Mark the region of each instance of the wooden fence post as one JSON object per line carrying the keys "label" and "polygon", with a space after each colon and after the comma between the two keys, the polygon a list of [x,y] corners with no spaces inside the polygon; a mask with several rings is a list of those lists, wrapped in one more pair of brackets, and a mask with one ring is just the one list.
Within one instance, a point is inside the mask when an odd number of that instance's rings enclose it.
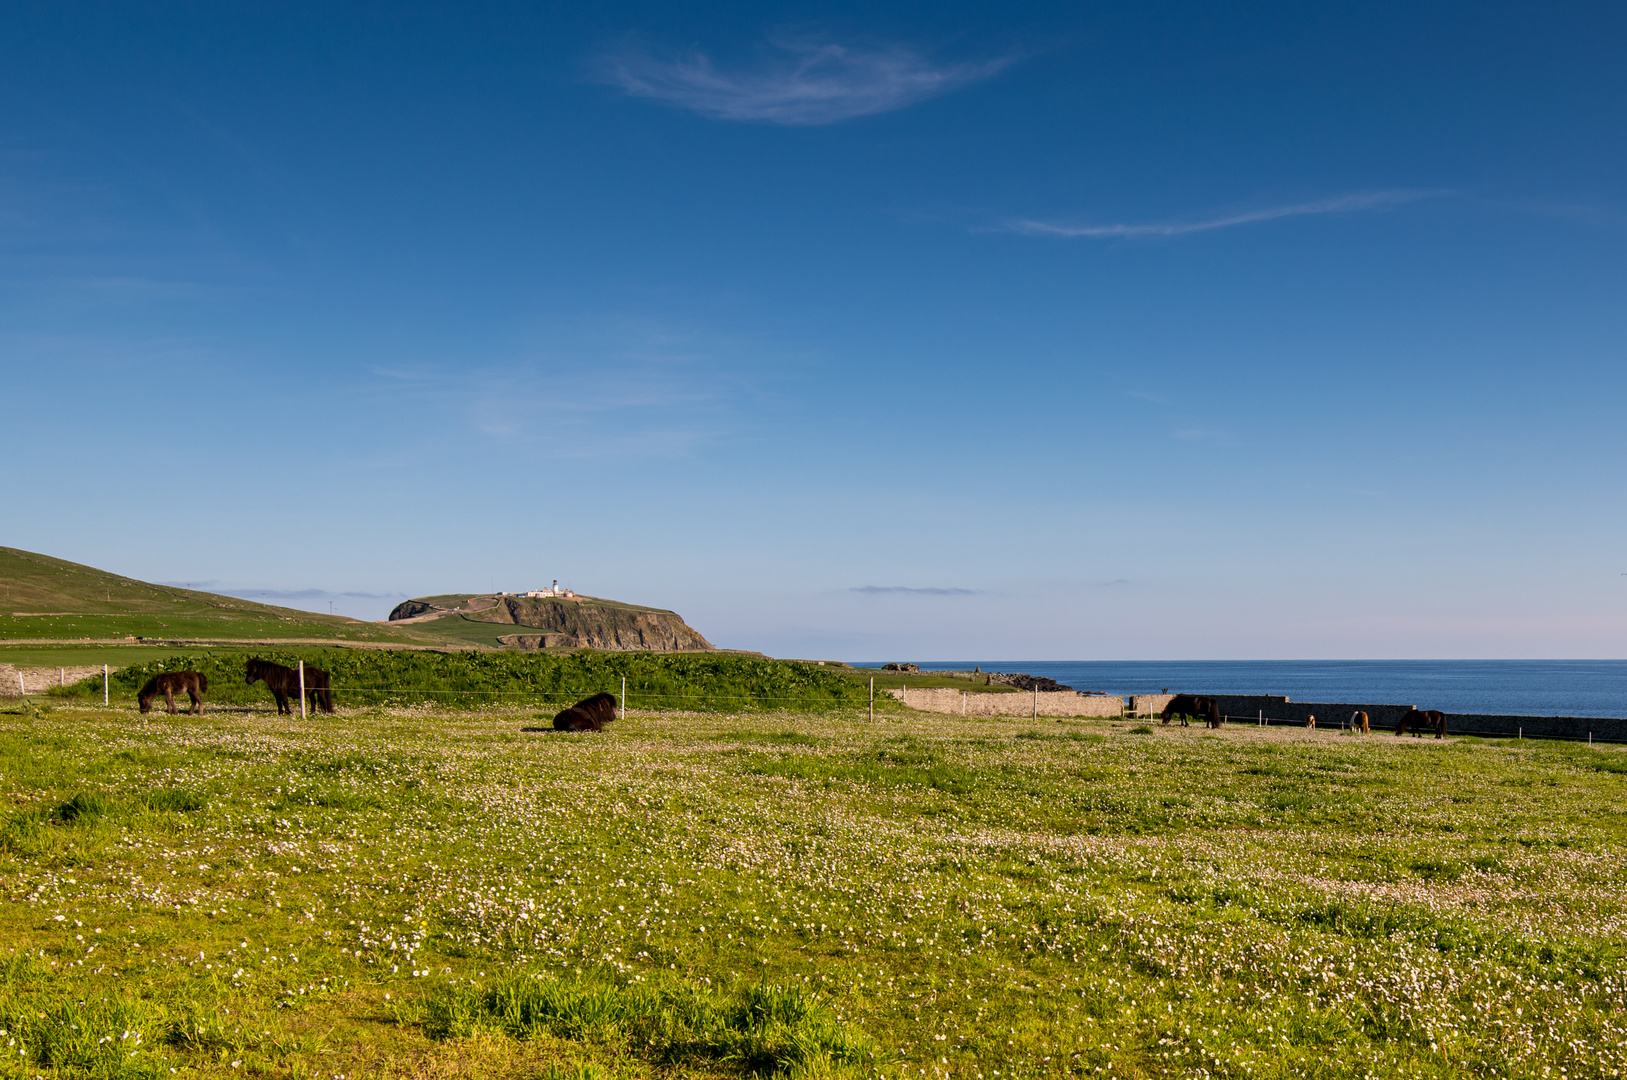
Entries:
{"label": "wooden fence post", "polygon": [[620,719],[625,719],[626,691],[626,677],[623,676],[621,682]]}
{"label": "wooden fence post", "polygon": [[872,723],[874,719],[874,678],[872,675],[869,680],[869,719]]}
{"label": "wooden fence post", "polygon": [[303,667],[303,660],[297,661],[298,671],[299,692],[301,707],[301,717],[303,721],[307,716],[307,710],[305,694],[305,683]]}
{"label": "wooden fence post", "polygon": [[108,670],[108,666],[104,662],[103,669],[104,693],[104,707],[109,704]]}

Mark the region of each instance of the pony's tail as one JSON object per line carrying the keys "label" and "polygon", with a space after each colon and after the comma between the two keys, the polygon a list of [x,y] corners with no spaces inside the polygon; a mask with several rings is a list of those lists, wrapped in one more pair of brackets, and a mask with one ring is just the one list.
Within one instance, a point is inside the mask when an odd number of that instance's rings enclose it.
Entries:
{"label": "pony's tail", "polygon": [[198,675],[199,690],[200,694],[208,692],[208,681],[207,676],[200,672]]}
{"label": "pony's tail", "polygon": [[334,704],[331,688],[327,686],[322,686],[319,692],[319,698],[323,712],[332,714],[334,711]]}

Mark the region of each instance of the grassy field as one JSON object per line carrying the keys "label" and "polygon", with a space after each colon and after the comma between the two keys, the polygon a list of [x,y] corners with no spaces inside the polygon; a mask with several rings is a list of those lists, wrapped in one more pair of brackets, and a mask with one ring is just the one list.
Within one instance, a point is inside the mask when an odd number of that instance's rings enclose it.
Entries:
{"label": "grassy field", "polygon": [[1212,733],[1115,722],[1031,724],[893,713],[871,725],[854,713],[634,714],[604,735],[544,734],[529,714],[369,710],[299,723],[256,710],[219,710],[196,720],[22,704],[0,718],[0,1076],[528,1077],[921,1076],[988,1077],[1619,1077],[1626,1062],[1627,752],[1576,745],[1417,740],[1235,727]]}

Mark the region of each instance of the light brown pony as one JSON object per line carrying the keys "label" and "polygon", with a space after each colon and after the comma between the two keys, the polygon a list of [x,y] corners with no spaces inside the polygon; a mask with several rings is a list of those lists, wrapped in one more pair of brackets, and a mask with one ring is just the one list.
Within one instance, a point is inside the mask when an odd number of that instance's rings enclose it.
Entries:
{"label": "light brown pony", "polygon": [[1368,713],[1361,711],[1353,712],[1352,723],[1352,730],[1365,734],[1370,733],[1370,725]]}

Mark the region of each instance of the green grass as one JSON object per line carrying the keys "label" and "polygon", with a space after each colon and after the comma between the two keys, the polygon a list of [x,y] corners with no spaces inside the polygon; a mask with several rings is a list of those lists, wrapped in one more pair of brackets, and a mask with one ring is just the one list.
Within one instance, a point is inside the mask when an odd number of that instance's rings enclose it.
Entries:
{"label": "green grass", "polygon": [[893,712],[871,725],[859,711],[632,714],[605,735],[528,732],[529,714],[370,708],[299,722],[251,708],[175,718],[60,704],[50,711],[0,708],[0,1077],[910,1077],[1617,1077],[1627,1065],[1627,750],[1566,744],[1413,740],[1259,728],[1136,730],[1124,722],[1045,723]]}
{"label": "green grass", "polygon": [[110,646],[65,645],[49,646],[21,646],[0,644],[0,663],[9,664],[19,667],[64,667],[108,665],[112,669],[173,656],[176,651],[174,646],[152,645]]}

